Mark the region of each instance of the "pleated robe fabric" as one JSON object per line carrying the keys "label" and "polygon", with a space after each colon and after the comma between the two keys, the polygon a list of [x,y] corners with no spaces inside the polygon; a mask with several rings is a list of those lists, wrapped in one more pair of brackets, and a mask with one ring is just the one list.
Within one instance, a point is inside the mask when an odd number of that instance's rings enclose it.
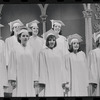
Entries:
{"label": "pleated robe fabric", "polygon": [[34,82],[36,79],[36,69],[34,67],[36,66],[34,61],[33,59],[31,47],[28,46],[24,47],[23,46],[19,44],[19,46],[14,47],[14,48],[11,52],[10,61],[8,71],[8,80],[16,80],[17,84],[16,91],[16,95],[14,96],[21,97],[30,97],[28,96],[32,97],[35,96],[34,83]]}
{"label": "pleated robe fabric", "polygon": [[69,72],[68,75],[69,73],[70,85],[70,91],[69,96],[88,96],[88,86],[89,82],[88,77],[88,68],[85,55],[83,51],[78,52],[77,54],[73,53],[70,53],[65,56],[65,59],[66,63],[65,61],[66,68]]}
{"label": "pleated robe fabric", "polygon": [[36,68],[35,66],[36,70],[36,76],[35,76],[37,79],[38,82],[38,75],[39,77],[38,73],[38,69],[39,71],[38,66],[38,57],[40,52],[43,48],[43,44],[44,42],[42,38],[38,36],[35,37],[35,38],[32,36],[31,36],[27,44],[32,47],[32,51],[35,64],[36,62]]}
{"label": "pleated robe fabric", "polygon": [[[97,85],[97,87],[95,91],[93,92],[94,91],[89,91],[93,93],[92,96],[100,96],[100,48],[96,48],[96,49],[90,51],[88,57],[89,73],[89,83],[96,83]],[[92,89],[91,88],[91,90],[92,90]]]}
{"label": "pleated robe fabric", "polygon": [[[10,57],[11,50],[13,49],[15,45],[19,44],[17,40],[17,38],[14,34],[13,36],[11,36],[7,38],[6,37],[5,44],[5,55],[6,59],[7,73],[7,77],[8,75],[8,70]],[[15,96],[16,94],[16,89],[14,89],[14,91],[12,95]],[[11,92],[10,90],[11,88],[9,85],[8,91]]]}
{"label": "pleated robe fabric", "polygon": [[4,91],[3,86],[8,86],[7,73],[6,67],[5,54],[4,53],[5,45],[3,40],[0,40],[0,97],[4,97]]}
{"label": "pleated robe fabric", "polygon": [[45,84],[45,96],[64,96],[62,86],[63,83],[67,82],[67,80],[64,75],[65,71],[64,73],[65,69],[62,63],[62,59],[61,61],[62,58],[58,53],[56,50],[57,49],[52,49],[52,50],[48,48],[43,48],[45,49],[41,51],[39,57],[39,83],[41,83]]}
{"label": "pleated robe fabric", "polygon": [[8,65],[9,64],[9,60],[11,49],[18,43],[17,38],[14,34],[13,36],[8,37],[5,41],[5,49],[6,61],[6,65]]}
{"label": "pleated robe fabric", "polygon": [[56,39],[57,43],[57,46],[55,47],[58,51],[59,49],[60,54],[64,56],[69,53],[68,48],[69,50],[68,42],[66,38],[64,36],[60,35],[59,34],[59,38]]}

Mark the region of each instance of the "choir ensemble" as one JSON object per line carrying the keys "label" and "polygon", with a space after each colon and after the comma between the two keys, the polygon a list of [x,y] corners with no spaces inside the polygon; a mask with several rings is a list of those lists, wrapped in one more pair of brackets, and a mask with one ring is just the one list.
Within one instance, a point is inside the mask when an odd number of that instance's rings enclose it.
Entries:
{"label": "choir ensemble", "polygon": [[28,97],[45,96],[45,97],[50,96],[58,96],[62,97],[67,96],[100,96],[100,31],[97,32],[93,34],[93,38],[96,45],[96,48],[90,51],[88,55],[84,55],[86,54],[81,50],[81,46],[82,38],[79,34],[75,33],[67,37],[63,36],[61,28],[66,25],[61,21],[59,20],[51,20],[51,25],[52,23],[51,29],[44,33],[43,34],[41,38],[39,35],[40,31],[39,29],[39,25],[37,24],[41,23],[37,20],[34,20],[30,22],[25,25],[18,19],[9,23],[8,23],[10,27],[11,36],[7,38],[6,39],[4,43],[4,41],[0,39],[0,93],[0,97],[4,97],[4,93],[12,93],[12,97]]}

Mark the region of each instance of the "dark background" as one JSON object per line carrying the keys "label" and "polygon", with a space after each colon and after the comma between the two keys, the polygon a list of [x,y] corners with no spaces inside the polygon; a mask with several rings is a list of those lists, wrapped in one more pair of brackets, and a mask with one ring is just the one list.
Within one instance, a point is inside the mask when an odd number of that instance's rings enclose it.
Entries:
{"label": "dark background", "polygon": [[[51,28],[51,24],[50,20],[53,19],[62,20],[65,24],[67,26],[63,27],[62,26],[62,31],[63,35],[67,37],[68,35],[72,34],[77,33],[81,35],[83,39],[82,46],[82,50],[85,51],[85,19],[84,19],[82,11],[84,11],[83,6],[82,4],[49,4],[48,9],[47,7],[47,12],[46,14],[48,15],[46,25],[46,30],[49,30]],[[40,17],[41,13],[41,11],[38,5],[36,4],[4,4],[3,9],[2,7],[2,11],[1,14],[2,12],[1,24],[5,25],[3,26],[5,27],[1,29],[1,35],[3,40],[4,40],[8,37],[9,37],[11,33],[10,32],[9,28],[10,28],[8,24],[11,21],[15,21],[13,20],[19,19],[25,24],[36,19],[40,21],[39,28],[40,26],[40,34],[43,34],[42,26],[42,22]]]}

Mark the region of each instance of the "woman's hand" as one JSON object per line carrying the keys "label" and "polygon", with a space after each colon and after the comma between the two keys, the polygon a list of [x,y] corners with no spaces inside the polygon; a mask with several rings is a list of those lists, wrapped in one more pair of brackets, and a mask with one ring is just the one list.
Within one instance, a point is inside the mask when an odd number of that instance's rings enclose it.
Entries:
{"label": "woman's hand", "polygon": [[70,89],[70,86],[68,81],[67,83],[63,83],[62,86],[63,90],[64,88],[67,93]]}
{"label": "woman's hand", "polygon": [[15,89],[17,85],[15,80],[9,80],[10,85],[14,88],[12,89]]}
{"label": "woman's hand", "polygon": [[34,81],[34,88],[37,87],[38,87],[39,83],[38,81]]}
{"label": "woman's hand", "polygon": [[95,83],[90,83],[88,84],[93,86],[92,87],[96,89],[97,88],[97,84]]}

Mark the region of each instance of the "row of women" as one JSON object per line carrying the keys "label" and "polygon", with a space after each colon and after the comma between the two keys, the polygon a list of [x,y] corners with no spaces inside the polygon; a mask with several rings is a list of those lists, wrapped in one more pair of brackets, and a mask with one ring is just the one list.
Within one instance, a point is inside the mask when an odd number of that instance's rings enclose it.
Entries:
{"label": "row of women", "polygon": [[[10,26],[11,36],[6,39],[4,43],[3,40],[0,40],[0,97],[4,96],[4,92],[8,90],[8,92],[12,92],[12,96],[15,97],[35,97],[37,94],[40,95],[41,91],[45,90],[43,96],[100,96],[100,86],[99,88],[100,80],[100,73],[99,75],[100,67],[99,69],[100,63],[100,32],[95,33],[94,35],[94,39],[97,46],[97,48],[93,50],[91,50],[87,57],[83,51],[81,51],[81,46],[82,38],[80,35],[76,34],[71,35],[67,37],[67,38],[63,36],[61,32],[61,27],[65,25],[62,21],[58,20],[51,20],[52,24],[52,28],[48,31],[44,33],[42,37],[38,37],[39,31],[39,21],[35,20],[31,22],[27,23],[24,27],[24,25],[19,19],[9,23]],[[29,34],[32,33],[31,35]]]}

